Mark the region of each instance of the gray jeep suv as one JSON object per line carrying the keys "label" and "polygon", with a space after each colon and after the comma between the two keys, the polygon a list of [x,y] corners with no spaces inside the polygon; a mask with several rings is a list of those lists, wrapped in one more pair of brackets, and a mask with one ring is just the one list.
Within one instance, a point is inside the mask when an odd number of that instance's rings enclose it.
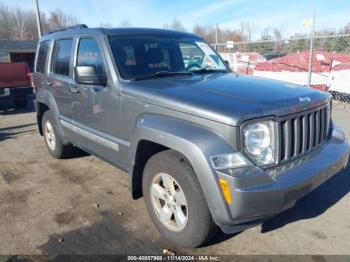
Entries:
{"label": "gray jeep suv", "polygon": [[329,94],[304,87],[282,82],[232,73],[220,56],[202,39],[196,35],[166,30],[133,28],[125,29],[88,29],[85,25],[46,34],[42,37],[38,46],[34,76],[37,118],[40,134],[44,136],[48,151],[54,158],[68,157],[74,145],[128,172],[130,179],[130,188],[134,199],[143,196],[151,219],[165,239],[177,245],[196,248],[214,234],[217,227],[226,233],[234,233],[258,224],[270,217],[293,206],[296,201],[331,177],[346,166],[349,158],[349,148],[343,132],[331,122],[331,98]]}

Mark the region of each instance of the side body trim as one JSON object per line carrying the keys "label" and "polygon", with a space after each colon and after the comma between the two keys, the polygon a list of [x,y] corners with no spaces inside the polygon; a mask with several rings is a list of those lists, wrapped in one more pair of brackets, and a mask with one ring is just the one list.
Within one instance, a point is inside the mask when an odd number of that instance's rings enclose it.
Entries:
{"label": "side body trim", "polygon": [[79,124],[74,121],[68,119],[64,117],[61,116],[59,117],[61,125],[77,134],[78,134],[86,138],[94,141],[102,145],[115,151],[119,152],[119,145],[121,145],[129,147],[131,145],[128,141],[118,138],[109,135],[101,132]]}

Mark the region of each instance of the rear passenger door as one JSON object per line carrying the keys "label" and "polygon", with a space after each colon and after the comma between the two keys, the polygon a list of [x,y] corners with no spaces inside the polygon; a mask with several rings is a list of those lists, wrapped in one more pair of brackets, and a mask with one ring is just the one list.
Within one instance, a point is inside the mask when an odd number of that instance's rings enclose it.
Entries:
{"label": "rear passenger door", "polygon": [[50,71],[46,80],[46,84],[51,90],[55,98],[59,113],[59,117],[64,119],[68,121],[72,121],[72,98],[73,94],[71,89],[72,79],[72,70],[71,65],[73,40],[72,38],[56,39],[55,41],[52,54]]}

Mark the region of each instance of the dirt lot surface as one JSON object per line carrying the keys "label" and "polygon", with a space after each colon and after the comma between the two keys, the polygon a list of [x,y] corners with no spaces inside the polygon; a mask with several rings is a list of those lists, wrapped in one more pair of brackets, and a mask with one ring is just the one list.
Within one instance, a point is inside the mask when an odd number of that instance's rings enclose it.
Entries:
{"label": "dirt lot surface", "polygon": [[[169,248],[153,226],[148,216],[143,200],[132,201],[128,188],[128,177],[126,173],[94,157],[78,152],[73,159],[55,160],[48,154],[42,137],[38,134],[34,110],[32,104],[25,110],[16,111],[11,109],[12,104],[0,102],[0,254],[161,254],[163,248]],[[305,197],[293,208],[275,217],[263,225],[235,235],[227,236],[221,233],[207,246],[193,250],[187,250],[171,247],[179,254],[350,254],[350,165],[348,168]],[[350,138],[350,105],[335,103],[333,111],[335,122],[346,129]]]}

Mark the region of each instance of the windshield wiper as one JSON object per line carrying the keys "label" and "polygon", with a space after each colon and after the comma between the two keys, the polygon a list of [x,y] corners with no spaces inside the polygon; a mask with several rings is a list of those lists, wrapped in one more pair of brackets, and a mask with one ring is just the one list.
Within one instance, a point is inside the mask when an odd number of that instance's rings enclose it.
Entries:
{"label": "windshield wiper", "polygon": [[228,70],[224,69],[214,69],[202,68],[197,70],[193,70],[190,72],[195,73],[228,73]]}
{"label": "windshield wiper", "polygon": [[194,72],[186,71],[179,71],[175,72],[167,71],[160,71],[153,74],[143,75],[136,77],[133,79],[134,81],[146,79],[161,77],[168,76],[185,75],[192,75],[193,73]]}

